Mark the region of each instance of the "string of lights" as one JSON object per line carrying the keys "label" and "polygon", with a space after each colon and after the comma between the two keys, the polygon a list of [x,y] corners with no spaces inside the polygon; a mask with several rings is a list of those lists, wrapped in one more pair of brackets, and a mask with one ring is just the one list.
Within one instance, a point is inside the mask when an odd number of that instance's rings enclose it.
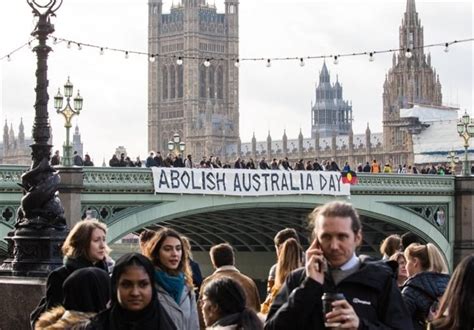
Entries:
{"label": "string of lights", "polygon": [[[448,52],[451,45],[474,41],[474,38],[469,38],[430,44],[411,48],[396,48],[380,50],[366,51],[343,53],[335,53],[327,55],[317,55],[297,57],[252,57],[236,58],[191,56],[185,55],[152,53],[111,47],[98,45],[66,39],[58,37],[52,37],[54,44],[64,43],[69,50],[74,46],[80,51],[84,47],[97,49],[100,55],[104,55],[107,52],[118,52],[123,54],[126,59],[133,55],[146,56],[151,63],[160,58],[175,60],[178,65],[182,65],[184,60],[197,60],[202,61],[205,66],[209,67],[213,61],[226,61],[230,60],[234,62],[234,65],[238,67],[243,62],[265,62],[266,67],[271,67],[273,61],[297,61],[302,68],[305,64],[305,61],[319,59],[332,59],[334,64],[338,64],[340,59],[345,57],[368,56],[368,61],[373,62],[376,55],[397,52],[403,52],[407,58],[411,58],[414,50],[438,47],[444,47],[444,51]],[[6,59],[10,61],[13,54],[27,46],[31,46],[32,40],[29,41],[0,58],[0,60]]]}

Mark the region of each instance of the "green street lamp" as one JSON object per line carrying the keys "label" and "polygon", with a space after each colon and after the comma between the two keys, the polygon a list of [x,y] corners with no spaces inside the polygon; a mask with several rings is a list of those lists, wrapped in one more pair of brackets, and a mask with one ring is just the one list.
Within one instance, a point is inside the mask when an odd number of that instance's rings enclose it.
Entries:
{"label": "green street lamp", "polygon": [[178,155],[179,153],[183,153],[185,150],[186,145],[185,144],[181,139],[178,133],[175,133],[173,136],[172,140],[169,140],[168,143],[168,150],[174,154],[174,155]]}
{"label": "green street lamp", "polygon": [[[74,102],[74,107],[71,107],[70,100],[73,94],[73,86],[68,76],[68,79],[64,86],[64,97],[61,94],[59,87],[58,92],[54,99],[54,105],[59,115],[59,113],[63,115],[65,119],[66,137],[66,141],[63,147],[63,166],[72,166],[72,146],[70,143],[70,129],[72,125],[71,121],[74,116],[79,114],[82,109],[83,103],[83,99],[80,94],[79,89],[77,95],[73,100]],[[64,98],[65,96],[67,104],[62,110]]]}
{"label": "green street lamp", "polygon": [[469,176],[470,174],[469,162],[468,155],[469,141],[471,137],[474,137],[474,122],[466,111],[463,116],[462,116],[457,125],[457,131],[460,137],[464,138],[464,150],[465,148],[464,156],[462,172],[462,176]]}

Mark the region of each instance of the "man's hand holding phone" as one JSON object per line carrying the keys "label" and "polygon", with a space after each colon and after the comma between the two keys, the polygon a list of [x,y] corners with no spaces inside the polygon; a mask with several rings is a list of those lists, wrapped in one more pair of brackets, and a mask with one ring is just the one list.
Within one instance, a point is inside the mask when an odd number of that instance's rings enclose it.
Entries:
{"label": "man's hand holding phone", "polygon": [[312,242],[312,243],[306,252],[305,257],[306,255],[306,263],[305,267],[306,271],[306,275],[322,285],[324,282],[324,273],[327,268],[327,264],[317,238]]}

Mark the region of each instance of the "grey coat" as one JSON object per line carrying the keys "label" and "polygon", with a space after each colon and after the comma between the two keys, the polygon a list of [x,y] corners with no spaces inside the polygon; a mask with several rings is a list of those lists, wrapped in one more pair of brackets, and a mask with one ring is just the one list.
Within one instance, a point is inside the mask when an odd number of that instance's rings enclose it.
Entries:
{"label": "grey coat", "polygon": [[185,286],[181,297],[179,305],[176,302],[168,293],[164,288],[157,284],[156,285],[158,293],[158,299],[163,308],[169,316],[178,329],[183,330],[199,330],[199,322],[198,317],[196,300],[194,292]]}

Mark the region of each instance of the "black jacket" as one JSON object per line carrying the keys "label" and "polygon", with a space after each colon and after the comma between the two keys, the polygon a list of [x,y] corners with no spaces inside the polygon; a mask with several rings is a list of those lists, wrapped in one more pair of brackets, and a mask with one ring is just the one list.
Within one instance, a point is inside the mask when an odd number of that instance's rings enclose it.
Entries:
{"label": "black jacket", "polygon": [[325,275],[325,280],[323,285],[306,276],[304,267],[296,270],[288,276],[285,283],[272,304],[265,326],[265,330],[288,329],[324,329],[324,322],[321,298],[324,292],[341,292],[354,309],[360,320],[359,329],[400,329],[407,330],[412,329],[411,321],[396,283],[394,269],[384,262],[376,262],[362,261],[359,270],[342,280],[338,285],[334,284],[332,279],[329,275]]}
{"label": "black jacket", "polygon": [[430,308],[435,301],[443,295],[449,281],[450,275],[432,272],[420,272],[407,280],[402,287],[402,295],[409,313],[412,319],[413,323],[415,329],[425,329],[425,321],[429,313]]}
{"label": "black jacket", "polygon": [[46,286],[46,295],[41,300],[36,308],[30,315],[31,326],[34,328],[34,324],[42,313],[56,306],[63,304],[64,295],[63,294],[63,284],[65,281],[75,270],[87,267],[98,267],[107,272],[108,268],[105,261],[99,262],[94,265],[91,262],[84,258],[79,258],[75,259],[64,257],[64,265],[52,271],[48,276]]}

